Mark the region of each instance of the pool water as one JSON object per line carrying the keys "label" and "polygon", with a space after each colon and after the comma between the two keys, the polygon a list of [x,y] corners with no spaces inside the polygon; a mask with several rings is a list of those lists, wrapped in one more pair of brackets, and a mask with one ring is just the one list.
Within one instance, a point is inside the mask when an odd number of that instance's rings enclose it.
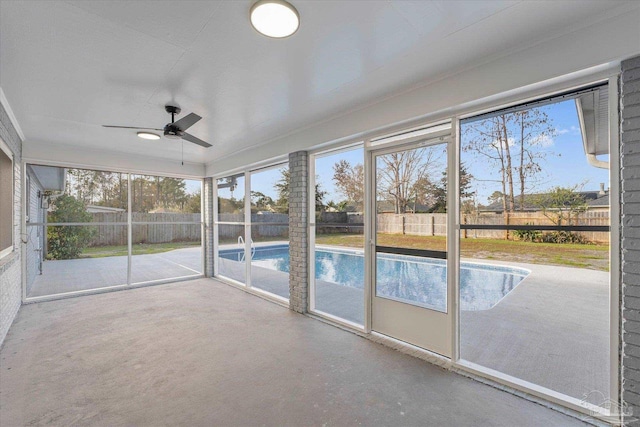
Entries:
{"label": "pool water", "polygon": [[[446,260],[378,253],[376,262],[376,296],[402,301],[440,311],[446,311]],[[460,270],[460,309],[469,311],[486,310],[492,308],[524,279],[531,272],[527,269],[476,263],[462,262]],[[362,251],[328,248],[315,248],[315,280],[360,289],[364,288],[364,255]],[[255,247],[251,265],[284,272],[289,272],[289,245],[269,245],[271,246]],[[226,249],[219,252],[219,257],[235,261],[242,261],[241,249]]]}

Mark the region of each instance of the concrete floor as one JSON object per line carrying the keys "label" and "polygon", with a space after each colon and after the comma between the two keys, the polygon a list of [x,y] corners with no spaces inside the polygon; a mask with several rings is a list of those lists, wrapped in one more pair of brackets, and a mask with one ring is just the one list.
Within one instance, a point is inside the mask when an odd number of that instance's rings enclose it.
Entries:
{"label": "concrete floor", "polygon": [[[608,273],[590,270],[553,266],[503,263],[497,260],[490,263],[512,265],[529,269],[533,272],[491,310],[461,311],[461,358],[579,399],[589,395],[588,402],[601,405],[601,396],[608,396],[609,382],[607,366],[609,354],[608,287]],[[45,275],[38,276],[30,292],[29,297],[126,283],[126,257],[103,258],[45,262]],[[200,270],[201,248],[187,248],[153,255],[135,255],[132,259],[132,282],[196,275]],[[364,296],[362,290],[317,280],[316,287],[316,309],[359,324],[364,322]],[[288,274],[252,265],[252,286],[285,298],[289,297]],[[220,272],[239,281],[244,281],[246,264],[220,258]],[[279,244],[287,242],[265,242],[256,246]],[[226,245],[234,249],[238,245]]]}
{"label": "concrete floor", "polygon": [[529,269],[531,273],[493,308],[479,311],[460,311],[460,352],[461,358],[478,364],[548,388],[596,405],[603,405],[603,397],[610,397],[609,388],[609,273],[605,272],[576,268],[518,263],[517,266]]}
{"label": "concrete floor", "polygon": [[[110,286],[123,285],[127,283],[127,256],[114,256],[112,257],[76,259],[70,260],[48,260],[43,263],[43,274],[35,276],[33,283],[28,288],[28,297],[42,296],[82,290],[97,289]],[[202,247],[194,247],[174,250],[156,254],[132,255],[131,282],[136,283],[157,280],[171,279],[202,274]]]}
{"label": "concrete floor", "polygon": [[[461,358],[480,365],[596,405],[603,404],[603,396],[609,397],[609,308],[608,304],[609,274],[605,272],[575,268],[494,261],[490,262],[466,259],[468,261],[507,265],[529,269],[532,273],[490,310],[462,311],[460,317]],[[364,290],[322,281],[316,281],[316,309],[362,325],[364,317]],[[258,288],[288,298],[288,276],[284,273],[252,266],[253,277],[260,277]],[[225,272],[237,277],[245,268],[244,264],[228,260],[220,260]]]}
{"label": "concrete floor", "polygon": [[0,352],[0,426],[49,425],[154,426],[165,425],[212,426],[294,425],[467,426],[560,426],[583,425],[575,419],[437,367],[271,303],[214,280],[198,280],[22,306]]}

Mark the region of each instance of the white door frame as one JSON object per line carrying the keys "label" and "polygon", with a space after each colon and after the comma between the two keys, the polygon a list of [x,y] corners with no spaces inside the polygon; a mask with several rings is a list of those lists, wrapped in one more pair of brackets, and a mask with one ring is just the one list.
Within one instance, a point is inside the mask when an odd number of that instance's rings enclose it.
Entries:
{"label": "white door frame", "polygon": [[[436,333],[426,340],[432,342],[419,344],[415,340],[413,344],[447,358],[453,358],[457,349],[457,337],[452,333],[456,330],[457,306],[455,299],[457,292],[456,287],[458,259],[456,218],[458,199],[454,197],[457,193],[458,168],[457,163],[458,155],[456,134],[447,124],[443,130],[441,125],[436,133],[430,135],[418,130],[416,137],[408,133],[406,139],[394,135],[391,139],[394,143],[371,145],[369,140],[365,154],[365,181],[366,185],[365,192],[366,209],[365,228],[365,271],[366,277],[365,297],[367,302],[365,313],[365,328],[367,332],[376,332],[385,334],[384,327],[376,331],[375,322],[384,322],[380,315],[388,320],[395,317],[397,324],[395,328],[406,329],[408,325],[417,321],[436,325]],[[376,198],[375,194],[376,168],[375,157],[382,155],[446,143],[447,153],[447,173],[449,177],[447,189],[447,227],[447,301],[446,314],[411,304],[375,297],[376,258]],[[387,333],[392,338],[407,342],[412,340],[406,334],[402,337]],[[400,311],[403,316],[397,316]]]}

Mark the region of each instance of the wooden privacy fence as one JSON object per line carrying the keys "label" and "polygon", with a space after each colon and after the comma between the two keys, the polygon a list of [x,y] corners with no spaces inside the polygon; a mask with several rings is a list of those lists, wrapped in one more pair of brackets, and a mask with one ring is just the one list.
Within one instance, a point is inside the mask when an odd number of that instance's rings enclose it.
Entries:
{"label": "wooden privacy fence", "polygon": [[[161,213],[132,213],[132,232],[133,243],[197,242],[201,240],[201,214]],[[446,213],[406,214],[385,214],[377,214],[377,228],[380,233],[428,236],[446,236]],[[349,233],[364,234],[363,215],[338,212],[321,214],[317,219],[317,233]],[[287,214],[268,213],[251,215],[252,237],[255,242],[261,238],[288,237],[288,228],[289,220]],[[127,225],[94,225],[95,234],[89,246],[120,245],[127,245]],[[552,221],[540,212],[517,212],[510,214],[509,223],[513,225],[554,225]],[[479,214],[463,214],[461,220],[462,224],[489,225],[505,225],[505,219],[502,214],[483,213]],[[588,211],[579,215],[572,225],[609,226],[609,211]],[[485,238],[502,239],[506,236],[504,230],[485,230],[471,229],[462,231],[462,238]],[[218,234],[220,239],[236,239],[244,234],[244,225],[218,224]],[[127,223],[127,212],[120,213],[92,213],[94,223]],[[605,243],[609,241],[609,232],[577,232],[589,241]],[[220,222],[244,222],[243,214],[220,214],[219,218]]]}
{"label": "wooden privacy fence", "polygon": [[[547,217],[541,212],[514,212],[509,215],[509,224],[514,225],[555,225],[551,219]],[[609,211],[601,210],[603,211],[589,211],[579,214],[577,218],[573,221],[571,225],[603,226],[610,226]],[[480,214],[474,214],[462,215],[461,224],[489,225],[505,225],[505,216],[501,213],[497,214],[491,213],[482,213]],[[505,230],[482,230],[472,229],[462,231],[462,238],[487,238],[504,239],[505,235]],[[610,239],[610,233],[606,232],[585,232],[581,231],[576,233],[582,236],[591,242],[608,243]]]}
{"label": "wooden privacy fence", "polygon": [[[251,228],[252,240],[257,241],[264,237],[268,238],[279,237],[284,239],[288,239],[289,222],[289,218],[288,214],[272,213],[265,213],[259,214],[255,213],[251,215]],[[218,224],[218,237],[223,240],[236,239],[240,236],[244,236],[244,225],[232,224]],[[219,222],[231,222],[244,223],[244,214],[235,214],[221,213],[219,216]]]}
{"label": "wooden privacy fence", "polygon": [[377,214],[377,233],[401,234],[427,236],[446,236],[446,225],[447,219],[445,213],[434,213],[430,214]]}
{"label": "wooden privacy fence", "polygon": [[[198,242],[201,238],[201,214],[167,213],[132,213],[132,240],[133,244],[142,243]],[[127,225],[97,225],[92,227],[95,231],[94,237],[88,246],[127,245]],[[92,222],[101,223],[127,223],[127,213],[122,211],[117,213],[92,213]]]}
{"label": "wooden privacy fence", "polygon": [[[377,215],[377,229],[379,233],[427,236],[446,236],[446,213],[394,214],[384,213]],[[553,221],[540,212],[516,212],[510,214],[509,225],[554,225]],[[503,214],[484,213],[463,215],[461,219],[462,224],[487,225],[505,225],[505,218]],[[587,211],[579,215],[572,225],[609,226],[609,211]],[[505,235],[505,230],[484,230],[473,229],[469,230],[462,230],[462,238],[481,238],[504,239]],[[585,237],[588,241],[604,243],[609,242],[609,232],[584,232],[575,232]],[[362,217],[354,214],[343,218],[345,230],[351,233],[364,233],[364,228],[349,227],[353,222],[358,221],[362,222]],[[337,232],[330,229],[325,231],[320,222],[318,222],[318,232]],[[332,229],[341,228],[333,224]],[[336,222],[341,218],[331,218]]]}

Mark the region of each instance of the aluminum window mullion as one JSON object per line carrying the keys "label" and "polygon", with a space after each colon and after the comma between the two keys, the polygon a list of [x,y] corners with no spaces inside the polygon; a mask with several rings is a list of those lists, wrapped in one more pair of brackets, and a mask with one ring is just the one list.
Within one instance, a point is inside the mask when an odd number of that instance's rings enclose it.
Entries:
{"label": "aluminum window mullion", "polygon": [[315,269],[315,251],[316,225],[315,210],[316,188],[315,163],[316,159],[316,155],[310,155],[308,161],[308,196],[308,238],[307,240],[309,244],[308,251],[308,258],[309,262],[308,269],[309,295],[308,308],[310,312],[314,312],[316,308],[315,304],[316,296]]}
{"label": "aluminum window mullion", "polygon": [[213,275],[211,276],[215,277],[219,276],[219,263],[218,258],[219,254],[218,245],[219,247],[218,234],[218,224],[217,220],[218,216],[218,194],[217,179],[212,179],[212,186],[211,193],[213,208],[213,216],[212,221],[213,225]]}
{"label": "aluminum window mullion", "polygon": [[132,220],[132,197],[131,174],[127,172],[127,198],[128,202],[127,223],[127,239],[128,243],[127,270],[127,286],[132,286],[132,227],[133,229]]}
{"label": "aluminum window mullion", "polygon": [[460,155],[461,142],[460,137],[460,121],[455,117],[451,120],[452,130],[452,139],[447,146],[449,183],[447,181],[447,228],[446,233],[447,237],[448,265],[448,284],[447,289],[448,307],[451,318],[451,359],[455,363],[460,359],[460,304],[459,300],[460,290],[460,178],[460,168],[461,164]]}
{"label": "aluminum window mullion", "polygon": [[245,210],[244,214],[245,250],[245,282],[247,287],[251,288],[251,260],[252,262],[251,250],[252,245],[251,234],[251,174],[247,172],[244,175],[245,182],[244,184],[245,188],[244,203]]}

